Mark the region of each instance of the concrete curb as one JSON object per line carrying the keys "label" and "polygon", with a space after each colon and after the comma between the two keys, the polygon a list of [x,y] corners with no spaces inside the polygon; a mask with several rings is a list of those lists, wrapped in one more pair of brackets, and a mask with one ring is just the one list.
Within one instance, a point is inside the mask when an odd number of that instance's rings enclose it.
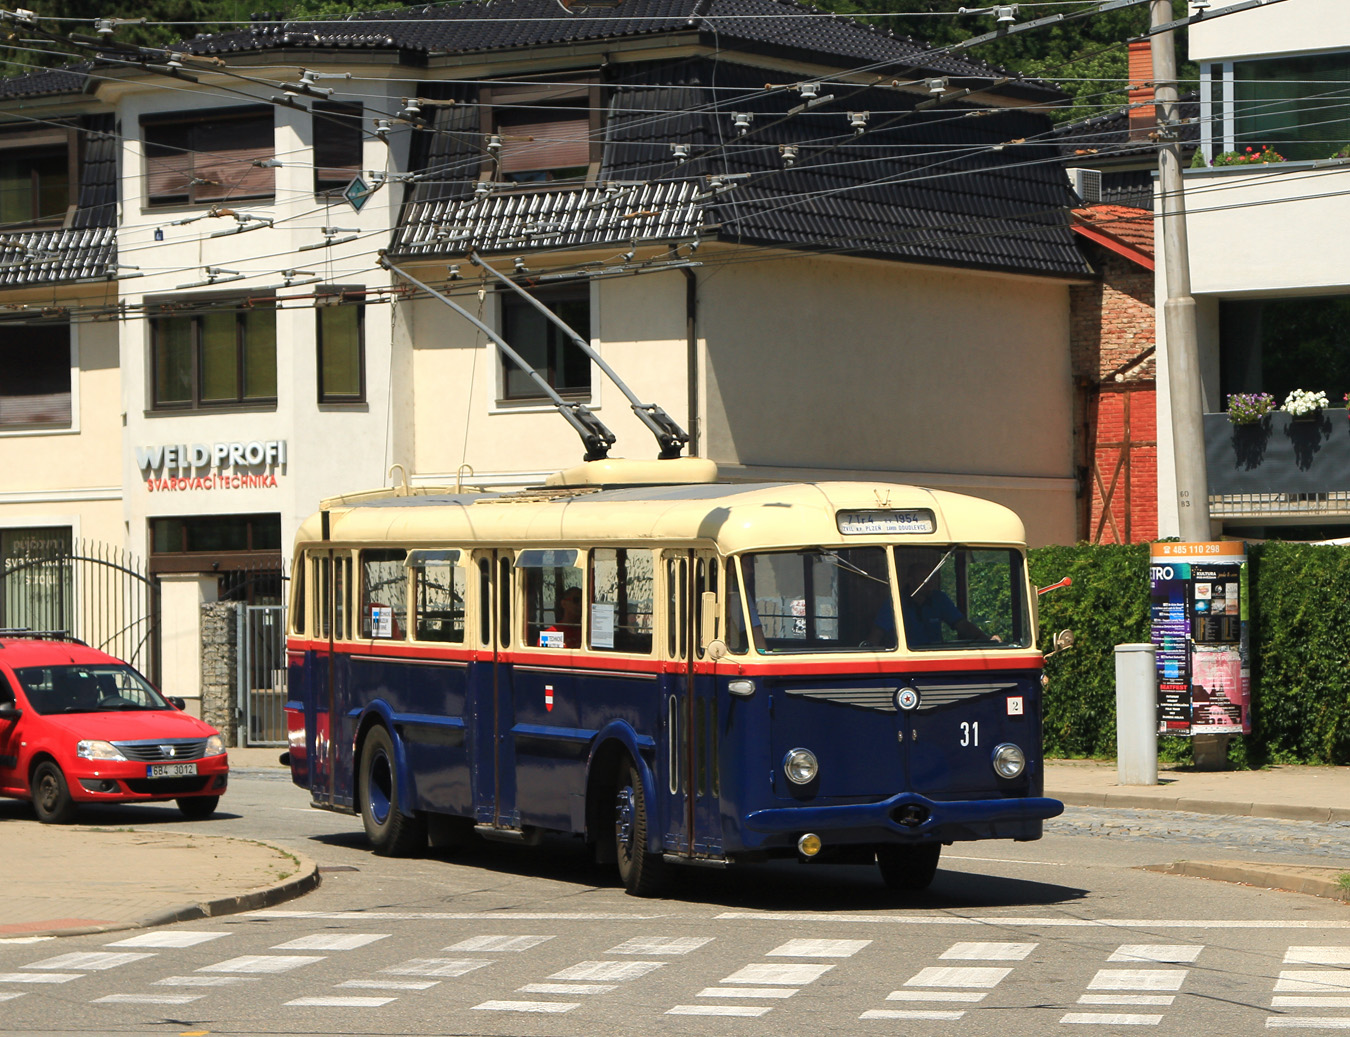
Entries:
{"label": "concrete curb", "polygon": [[147,928],[260,909],[295,899],[317,888],[321,881],[318,864],[304,855],[256,840],[249,841],[295,859],[298,866],[295,874],[276,883],[240,894],[174,907],[136,920],[108,923],[103,925],[28,931],[13,935],[25,937],[62,937],[95,934]]}
{"label": "concrete curb", "polygon": [[1065,792],[1049,790],[1044,794],[1072,806],[1125,809],[1141,809],[1256,817],[1283,820],[1327,822],[1350,822],[1350,808],[1321,807],[1293,804],[1276,804],[1197,799],[1161,796],[1124,792]]}
{"label": "concrete curb", "polygon": [[1263,864],[1227,861],[1179,861],[1174,863],[1142,866],[1141,870],[1164,874],[1201,878],[1293,892],[1350,903],[1350,891],[1340,885],[1339,877],[1346,869]]}

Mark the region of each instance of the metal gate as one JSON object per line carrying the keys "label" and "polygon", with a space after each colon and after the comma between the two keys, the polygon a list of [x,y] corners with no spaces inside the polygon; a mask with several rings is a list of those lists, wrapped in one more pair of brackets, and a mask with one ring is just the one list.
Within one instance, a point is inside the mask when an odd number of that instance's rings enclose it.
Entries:
{"label": "metal gate", "polygon": [[235,744],[250,746],[278,746],[287,744],[287,734],[284,707],[287,697],[287,680],[285,638],[285,608],[279,605],[250,606],[239,609],[238,645],[239,649],[238,684],[239,715],[243,721]]}
{"label": "metal gate", "polygon": [[158,578],[149,572],[144,560],[111,545],[75,540],[68,551],[40,552],[13,559],[0,574],[0,628],[62,632],[133,665],[158,686],[160,679],[160,590]]}

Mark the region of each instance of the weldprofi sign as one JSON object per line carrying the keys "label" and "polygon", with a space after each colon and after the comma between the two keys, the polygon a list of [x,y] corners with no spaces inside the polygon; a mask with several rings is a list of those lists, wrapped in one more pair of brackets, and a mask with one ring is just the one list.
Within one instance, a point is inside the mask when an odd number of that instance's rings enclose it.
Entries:
{"label": "weldprofi sign", "polygon": [[219,442],[213,444],[163,445],[136,448],[137,465],[145,475],[147,489],[151,492],[163,492],[277,487],[276,468],[287,464],[286,440],[275,441]]}

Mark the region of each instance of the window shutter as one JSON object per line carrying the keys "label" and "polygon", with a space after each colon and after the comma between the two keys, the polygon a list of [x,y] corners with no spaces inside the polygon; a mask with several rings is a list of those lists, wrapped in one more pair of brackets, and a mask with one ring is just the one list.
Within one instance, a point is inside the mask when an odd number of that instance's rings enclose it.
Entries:
{"label": "window shutter", "polygon": [[505,124],[499,129],[503,139],[500,155],[501,171],[505,173],[540,170],[560,169],[588,165],[590,158],[589,117],[523,123]]}
{"label": "window shutter", "polygon": [[147,176],[147,197],[152,202],[163,202],[188,199],[189,195],[189,185],[192,173],[192,155],[188,153],[173,153],[161,156],[147,156],[146,164]]}

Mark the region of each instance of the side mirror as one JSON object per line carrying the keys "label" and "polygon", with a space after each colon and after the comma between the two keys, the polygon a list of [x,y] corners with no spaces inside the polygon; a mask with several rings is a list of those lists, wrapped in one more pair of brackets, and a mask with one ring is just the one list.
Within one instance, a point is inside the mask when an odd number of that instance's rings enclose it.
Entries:
{"label": "side mirror", "polygon": [[13,702],[8,702],[0,705],[0,721],[9,722],[16,722],[22,715],[22,710],[18,708]]}
{"label": "side mirror", "polygon": [[1043,659],[1047,659],[1060,652],[1073,647],[1075,640],[1072,630],[1068,629],[1064,629],[1055,634],[1053,640],[1053,650],[1043,655]]}
{"label": "side mirror", "polygon": [[183,712],[186,708],[185,700],[181,697],[175,696],[168,696],[167,699],[170,704],[176,709]]}
{"label": "side mirror", "polygon": [[728,648],[724,641],[720,639],[713,639],[707,646],[707,654],[709,659],[715,663],[726,657],[728,653]]}

